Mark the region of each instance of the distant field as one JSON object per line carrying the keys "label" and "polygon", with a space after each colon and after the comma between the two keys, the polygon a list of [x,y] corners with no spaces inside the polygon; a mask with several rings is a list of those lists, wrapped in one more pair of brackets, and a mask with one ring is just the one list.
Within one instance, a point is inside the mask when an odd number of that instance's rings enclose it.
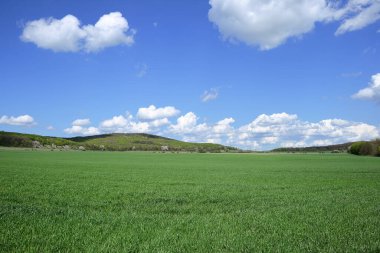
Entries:
{"label": "distant field", "polygon": [[128,252],[272,252],[380,252],[380,157],[360,157],[343,154],[272,154],[268,155],[246,154],[176,154],[120,152],[46,152],[0,149],[0,252],[95,252],[99,251]]}

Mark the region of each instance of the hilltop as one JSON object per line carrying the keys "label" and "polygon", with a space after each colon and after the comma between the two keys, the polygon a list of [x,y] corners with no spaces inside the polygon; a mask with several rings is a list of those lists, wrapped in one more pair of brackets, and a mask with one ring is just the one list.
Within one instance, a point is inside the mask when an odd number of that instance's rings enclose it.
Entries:
{"label": "hilltop", "polygon": [[239,150],[236,148],[218,144],[204,143],[196,143],[186,142],[164,137],[150,134],[138,133],[120,133],[106,134],[82,137],[65,138],[10,132],[0,131],[0,146],[13,147],[25,147],[43,149],[74,150],[97,150],[120,151],[160,151],[163,149],[169,151],[196,152],[235,152]]}

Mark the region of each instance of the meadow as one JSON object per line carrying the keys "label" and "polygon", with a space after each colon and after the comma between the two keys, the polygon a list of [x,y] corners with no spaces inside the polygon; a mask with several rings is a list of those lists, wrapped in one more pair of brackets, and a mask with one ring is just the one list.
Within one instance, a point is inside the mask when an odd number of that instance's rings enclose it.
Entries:
{"label": "meadow", "polygon": [[380,252],[380,159],[375,157],[362,157],[344,154],[182,154],[143,152],[60,152],[1,149],[0,154],[0,252],[254,252]]}

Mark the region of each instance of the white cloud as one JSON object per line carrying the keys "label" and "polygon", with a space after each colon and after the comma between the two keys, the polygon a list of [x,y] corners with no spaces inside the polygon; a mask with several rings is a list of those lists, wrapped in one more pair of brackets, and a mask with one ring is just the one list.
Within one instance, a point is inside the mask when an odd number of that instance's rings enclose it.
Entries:
{"label": "white cloud", "polygon": [[118,115],[120,116],[115,116],[110,119],[105,120],[100,124],[100,128],[101,128],[103,132],[112,133],[147,133],[152,132],[155,128],[166,124],[164,119],[158,120],[157,121],[145,122],[134,121],[132,115],[127,115],[127,117],[122,116],[124,115]]}
{"label": "white cloud", "polygon": [[160,108],[157,108],[153,105],[148,106],[150,107],[144,108],[139,108],[137,113],[137,117],[142,120],[152,120],[164,118],[169,118],[177,115],[180,111],[175,108],[176,107],[168,106]]}
{"label": "white cloud", "polygon": [[269,1],[261,0],[210,0],[209,20],[217,26],[224,39],[232,41],[238,40],[250,45],[259,46],[261,50],[268,50],[276,47],[282,44],[290,38],[296,38],[313,30],[317,22],[324,22],[341,21],[341,25],[336,32],[336,35],[360,29],[374,22],[380,18],[380,4],[378,0],[349,0],[344,6],[340,6],[342,2],[335,2],[327,0],[273,0]]}
{"label": "white cloud", "polygon": [[245,132],[241,132],[243,133],[239,133],[238,138],[240,140],[245,140],[249,138],[250,138],[251,135]]}
{"label": "white cloud", "polygon": [[23,115],[15,117],[13,116],[7,117],[9,116],[5,115],[0,118],[0,124],[8,125],[23,126],[30,126],[36,124],[32,116],[28,115]]}
{"label": "white cloud", "polygon": [[108,47],[119,45],[132,45],[134,42],[134,38],[135,30],[129,28],[128,21],[124,18],[120,12],[112,12],[102,16],[95,25],[89,25],[81,26],[80,21],[74,15],[67,15],[61,19],[50,18],[31,21],[26,24],[20,38],[25,42],[30,42],[36,44],[38,47],[52,50],[56,52],[76,52],[82,50],[86,52],[96,52]]}
{"label": "white cloud", "polygon": [[249,123],[235,127],[235,119],[231,117],[227,117],[214,123],[210,123],[202,122],[194,112],[189,112],[178,117],[175,123],[171,123],[167,117],[162,117],[168,113],[157,109],[159,108],[149,106],[147,111],[142,111],[143,118],[135,118],[130,114],[114,116],[101,122],[98,127],[77,125],[88,122],[74,121],[72,127],[64,129],[65,133],[70,134],[90,135],[104,133],[151,133],[193,142],[200,142],[217,143],[249,149],[260,150],[266,150],[282,146],[285,147],[295,147],[336,144],[361,140],[369,140],[374,139],[380,136],[380,128],[372,125],[361,122],[357,122],[340,119],[326,119],[315,122],[311,122],[302,120],[295,114],[290,114],[285,112],[270,114],[260,114]]}
{"label": "white cloud", "polygon": [[355,94],[354,93],[353,98],[358,99],[373,100],[380,103],[380,73],[376,73],[378,74],[373,75],[370,82],[368,87],[365,88],[360,90]]}
{"label": "white cloud", "polygon": [[55,130],[54,126],[50,125],[49,127],[48,125],[46,129],[50,131],[53,130]]}
{"label": "white cloud", "polygon": [[363,28],[375,22],[380,19],[380,2],[377,0],[351,0],[343,10],[343,15],[348,16],[342,23],[337,30],[335,34],[338,35],[348,32],[358,30]]}
{"label": "white cloud", "polygon": [[217,123],[209,125],[205,123],[198,123],[198,118],[192,111],[186,114],[181,116],[177,119],[177,123],[168,126],[168,133],[173,134],[179,136],[182,140],[187,141],[199,142],[218,143],[227,143],[233,137],[235,129],[230,125],[236,121],[232,118],[226,118],[217,122]]}
{"label": "white cloud", "polygon": [[80,28],[80,22],[74,15],[68,15],[63,18],[59,20],[53,18],[43,19],[36,20],[28,22],[25,27],[21,36],[21,39],[26,42],[31,42],[37,45],[38,47],[46,49],[50,49],[56,52],[74,52],[79,51],[81,46],[81,42],[86,36],[85,32]]}
{"label": "white cloud", "polygon": [[232,118],[226,118],[222,120],[217,122],[213,127],[213,132],[218,134],[227,133],[231,132],[232,130],[232,126],[230,124],[234,123],[236,121]]}
{"label": "white cloud", "polygon": [[90,135],[97,135],[101,133],[100,129],[95,127],[89,126],[91,127],[84,127],[87,125],[91,124],[91,123],[90,119],[86,118],[87,119],[77,119],[72,122],[72,126],[69,128],[64,129],[64,132],[68,134]]}
{"label": "white cloud", "polygon": [[89,127],[87,128],[82,126],[74,125],[72,127],[64,129],[64,132],[68,134],[72,134],[89,135],[97,135],[101,133],[99,129],[95,127]]}
{"label": "white cloud", "polygon": [[327,139],[323,140],[316,140],[311,143],[311,146],[324,146],[331,145],[334,143],[330,140]]}
{"label": "white cloud", "polygon": [[138,115],[143,121],[136,119],[130,114],[114,116],[108,119],[103,120],[98,127],[83,127],[91,124],[90,119],[78,119],[72,122],[72,127],[64,129],[65,133],[70,134],[80,134],[85,135],[105,133],[156,133],[160,131],[165,125],[169,125],[171,123],[167,117],[171,116],[176,115],[179,111],[173,107],[167,106],[168,107],[157,108],[152,105],[146,108],[140,108]]}
{"label": "white cloud", "polygon": [[152,131],[150,127],[150,124],[146,122],[131,122],[129,128],[127,128],[123,131],[120,132],[122,132],[142,133],[148,133]]}
{"label": "white cloud", "polygon": [[353,141],[374,139],[380,135],[379,129],[371,125],[359,122],[353,122],[340,119],[326,119],[315,123],[301,120],[295,115],[284,113],[279,114],[266,115],[264,114],[259,116],[250,123],[240,127],[237,131],[237,135],[236,142],[243,140],[248,142],[253,140],[257,142],[261,148],[266,148],[278,146],[293,146],[297,147],[302,146],[311,146],[325,143],[330,144],[335,144]]}
{"label": "white cloud", "polygon": [[209,102],[207,101],[215,100],[218,96],[219,92],[218,89],[214,88],[212,88],[209,90],[204,91],[204,92],[201,96],[201,100],[204,102]]}
{"label": "white cloud", "polygon": [[279,138],[275,136],[270,136],[266,137],[263,137],[260,142],[263,144],[274,144],[278,142]]}
{"label": "white cloud", "polygon": [[266,50],[274,48],[285,42],[288,38],[299,36],[312,30],[317,21],[323,21],[329,13],[329,8],[324,0],[274,0],[270,1],[256,0],[210,0],[211,8],[209,12],[209,17],[210,21],[217,25],[222,35],[226,39],[242,41],[249,45],[258,45],[262,50]]}
{"label": "white cloud", "polygon": [[252,125],[258,125],[277,124],[282,124],[284,123],[293,121],[297,119],[297,115],[292,114],[292,115],[286,114],[288,113],[282,112],[284,113],[277,113],[270,115],[262,114],[257,117],[251,124]]}
{"label": "white cloud", "polygon": [[206,123],[198,124],[197,123],[198,117],[192,112],[188,112],[188,113],[184,115],[179,117],[177,120],[177,124],[169,126],[169,131],[172,133],[181,134],[179,135],[192,134],[199,134],[203,132],[206,132],[209,128]]}
{"label": "white cloud", "polygon": [[306,142],[302,141],[286,141],[282,142],[280,146],[283,147],[303,147],[307,146]]}
{"label": "white cloud", "polygon": [[190,112],[182,116],[180,116],[177,120],[177,124],[175,125],[171,125],[171,131],[175,133],[187,133],[192,132],[193,128],[196,126],[197,122],[197,116],[192,112]]}
{"label": "white cloud", "polygon": [[91,124],[91,123],[90,119],[86,118],[87,119],[77,119],[72,122],[72,125],[81,126],[83,126]]}
{"label": "white cloud", "polygon": [[288,147],[292,146],[296,147],[305,146],[336,144],[353,141],[374,139],[380,135],[379,129],[371,125],[359,122],[353,122],[340,119],[326,119],[315,123],[301,120],[295,114],[281,113],[277,113],[269,115],[265,114],[259,115],[248,124],[235,128],[231,124],[236,122],[233,118],[226,118],[213,124],[199,123],[198,118],[192,111],[179,117],[176,124],[169,125],[167,133],[172,134],[185,141],[218,143],[250,149],[260,150],[270,149],[281,146]]}
{"label": "white cloud", "polygon": [[170,124],[170,120],[169,122],[168,118],[164,118],[160,119],[157,119],[149,122],[150,125],[154,127],[159,127]]}
{"label": "white cloud", "polygon": [[106,128],[124,127],[128,124],[128,119],[121,115],[117,116],[115,116],[110,119],[105,120],[101,123],[101,127]]}
{"label": "white cloud", "polygon": [[351,125],[346,127],[342,132],[347,135],[348,139],[351,141],[364,140],[368,140],[373,139],[379,137],[379,130],[374,126],[363,123],[354,123]]}
{"label": "white cloud", "polygon": [[210,143],[217,144],[221,143],[223,141],[219,138],[208,138],[207,140],[206,138],[206,143]]}
{"label": "white cloud", "polygon": [[130,36],[126,34],[129,28],[128,22],[122,15],[120,12],[113,12],[102,16],[95,25],[87,25],[82,28],[86,33],[86,37],[84,47],[86,51],[91,52],[98,51],[107,47],[110,47],[118,45],[132,45],[134,42],[134,34],[135,32],[132,28]]}

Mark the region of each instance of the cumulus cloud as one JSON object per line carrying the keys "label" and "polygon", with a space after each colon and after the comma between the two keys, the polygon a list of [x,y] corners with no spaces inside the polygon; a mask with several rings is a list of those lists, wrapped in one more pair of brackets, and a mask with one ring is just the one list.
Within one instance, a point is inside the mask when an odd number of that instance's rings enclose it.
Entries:
{"label": "cumulus cloud", "polygon": [[179,136],[182,140],[187,141],[199,142],[218,143],[222,143],[226,144],[228,140],[232,138],[235,133],[235,129],[230,125],[236,121],[232,118],[226,118],[215,123],[216,124],[198,123],[199,118],[192,112],[188,112],[188,113],[179,117],[176,124],[172,124],[168,126],[168,133],[173,134]]}
{"label": "cumulus cloud", "polygon": [[336,144],[361,140],[369,140],[374,139],[380,136],[380,129],[375,126],[361,122],[357,122],[340,119],[324,119],[317,122],[311,122],[300,119],[296,114],[290,114],[285,112],[269,114],[261,114],[252,119],[249,123],[237,126],[234,118],[228,117],[212,123],[204,122],[193,112],[188,112],[178,117],[172,124],[166,116],[174,114],[161,109],[169,107],[156,108],[155,106],[149,106],[147,111],[142,110],[140,117],[135,117],[130,114],[113,116],[100,122],[98,127],[83,125],[89,123],[90,119],[82,119],[74,121],[72,126],[63,130],[68,134],[90,135],[104,133],[150,133],[162,135],[186,141],[199,142],[218,143],[247,149],[266,150],[278,147],[288,147],[315,146]]}
{"label": "cumulus cloud", "polygon": [[72,122],[72,125],[83,126],[91,124],[90,119],[86,118],[87,119],[77,119]]}
{"label": "cumulus cloud", "polygon": [[219,134],[227,134],[231,132],[233,128],[232,128],[231,124],[235,122],[236,121],[232,118],[225,118],[225,119],[218,121],[213,127],[213,132]]}
{"label": "cumulus cloud", "polygon": [[324,0],[274,0],[270,1],[254,0],[247,0],[243,1],[235,0],[210,0],[211,8],[209,12],[209,17],[210,21],[217,25],[221,33],[225,39],[236,39],[244,42],[250,45],[259,45],[261,49],[266,50],[276,47],[284,42],[290,37],[299,36],[310,31],[314,28],[315,22],[324,20],[328,12],[328,7]]}
{"label": "cumulus cloud", "polygon": [[88,128],[81,126],[73,125],[72,127],[64,129],[64,132],[68,134],[72,134],[87,135],[96,135],[100,134],[100,132],[98,128],[94,127],[88,127]]}
{"label": "cumulus cloud", "polygon": [[373,75],[370,82],[368,87],[365,88],[360,90],[355,94],[354,93],[353,98],[357,99],[372,100],[376,102],[380,103],[380,73],[376,73],[378,74]]}
{"label": "cumulus cloud", "polygon": [[171,106],[159,108],[153,105],[148,107],[139,109],[137,114],[138,118],[134,118],[131,114],[127,113],[126,115],[117,115],[101,121],[98,127],[91,126],[89,127],[85,127],[91,124],[90,119],[78,119],[73,121],[71,127],[64,129],[64,132],[68,134],[75,134],[88,135],[106,133],[157,133],[161,131],[163,127],[171,124],[168,117],[173,117],[179,113],[179,110]]}
{"label": "cumulus cloud", "polygon": [[279,138],[280,137],[274,136],[267,136],[269,137],[264,137],[261,139],[261,143],[264,144],[274,144],[278,142]]}
{"label": "cumulus cloud", "polygon": [[209,20],[217,26],[224,39],[233,41],[238,40],[250,45],[257,46],[262,50],[268,50],[276,47],[280,45],[290,38],[295,37],[299,37],[313,30],[317,22],[325,22],[339,21],[341,24],[336,32],[336,35],[360,29],[378,20],[380,16],[379,0],[349,0],[343,7],[340,3],[327,0],[273,0],[269,1],[257,0],[210,0]]}
{"label": "cumulus cloud", "polygon": [[120,115],[119,116],[115,116],[110,119],[105,120],[101,123],[101,127],[106,128],[108,128],[123,127],[127,125],[128,121],[124,116]]}
{"label": "cumulus cloud", "polygon": [[282,124],[293,121],[297,119],[297,115],[293,114],[290,115],[284,112],[282,113],[277,113],[270,115],[262,114],[257,117],[254,121],[252,121],[251,125],[259,125],[278,124]]}
{"label": "cumulus cloud", "polygon": [[120,116],[115,116],[110,119],[105,120],[100,124],[100,128],[101,128],[103,132],[112,133],[114,132],[119,133],[145,133],[154,132],[154,129],[165,124],[164,122],[160,120],[156,121],[146,122],[135,121],[132,115],[127,115],[126,117],[122,115],[118,115]]}
{"label": "cumulus cloud", "polygon": [[36,20],[28,22],[24,28],[21,39],[26,42],[31,42],[37,45],[38,47],[46,49],[50,49],[54,51],[71,52],[79,51],[80,47],[80,41],[85,38],[86,34],[80,27],[80,22],[74,15],[68,15],[63,18],[59,20],[53,18],[43,19]]}
{"label": "cumulus cloud", "polygon": [[219,92],[218,89],[214,88],[212,88],[209,90],[204,91],[204,92],[201,97],[201,99],[203,102],[207,102],[213,100],[215,100],[218,96]]}
{"label": "cumulus cloud", "polygon": [[157,119],[149,122],[150,125],[154,127],[159,127],[170,124],[170,122],[168,118],[163,118],[161,119]]}
{"label": "cumulus cloud", "polygon": [[[269,115],[264,114],[259,116],[250,123],[242,126],[236,131],[239,135],[238,141],[244,139],[241,143],[247,145],[250,141],[254,141],[256,146],[260,146],[261,148],[279,146],[287,147],[292,146],[296,147],[305,146],[335,144],[353,141],[374,139],[380,135],[379,129],[371,125],[359,122],[353,122],[340,119],[326,119],[315,123],[301,120],[294,114],[281,113]],[[268,144],[275,144],[273,145],[266,145]]]}
{"label": "cumulus cloud", "polygon": [[153,120],[165,118],[169,118],[177,115],[180,111],[174,107],[172,106],[168,106],[160,108],[157,108],[153,105],[148,106],[150,107],[144,108],[139,108],[137,113],[137,117],[142,120]]}
{"label": "cumulus cloud", "polygon": [[316,122],[311,122],[300,120],[297,115],[285,113],[265,114],[259,115],[249,123],[236,128],[232,125],[236,121],[232,118],[226,118],[213,124],[200,123],[198,118],[192,111],[179,117],[176,124],[169,125],[168,129],[168,133],[173,134],[186,141],[218,143],[250,149],[256,149],[263,150],[278,147],[294,147],[336,144],[353,141],[374,139],[380,135],[379,129],[374,126],[360,122],[353,122],[340,119],[327,119]]}
{"label": "cumulus cloud", "polygon": [[96,52],[108,47],[119,45],[126,45],[131,46],[134,42],[134,38],[135,30],[129,28],[128,21],[124,18],[120,12],[111,12],[111,13],[104,15],[93,25],[89,25],[81,26],[79,19],[72,15],[67,15],[61,19],[49,18],[44,18],[37,20],[27,22],[20,37],[22,41],[34,43],[36,45],[41,48],[48,49],[58,52],[76,52],[80,51],[91,52]]}
{"label": "cumulus cloud", "polygon": [[32,116],[28,115],[24,115],[18,116],[17,117],[4,115],[0,119],[0,124],[8,125],[21,126],[30,126],[36,124]]}
{"label": "cumulus cloud", "polygon": [[197,124],[198,118],[193,112],[188,112],[187,114],[180,116],[177,120],[177,124],[170,125],[170,132],[182,135],[187,134],[197,134],[202,132],[206,132],[208,130],[208,126],[205,123],[201,124]]}
{"label": "cumulus cloud", "polygon": [[91,126],[89,127],[84,127],[92,123],[91,122],[90,119],[86,118],[87,119],[77,119],[72,122],[72,126],[69,128],[64,129],[64,132],[68,134],[87,135],[97,135],[101,133],[100,129]]}

